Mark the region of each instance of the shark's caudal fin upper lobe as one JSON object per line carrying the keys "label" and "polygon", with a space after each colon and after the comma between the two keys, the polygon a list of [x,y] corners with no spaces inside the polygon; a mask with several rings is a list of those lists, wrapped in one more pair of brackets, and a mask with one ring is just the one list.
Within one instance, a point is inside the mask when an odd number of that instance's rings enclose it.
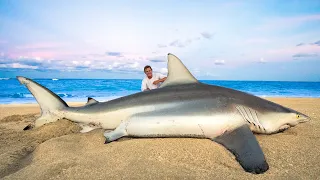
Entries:
{"label": "shark's caudal fin upper lobe", "polygon": [[[41,110],[41,117],[40,117],[36,120],[35,125],[37,127],[47,123],[56,121],[61,118],[63,118],[61,113],[58,113],[62,110],[68,107],[67,103],[63,100],[57,95],[45,87],[30,79],[25,77],[19,76],[17,76],[17,78],[21,84],[24,84],[32,94],[33,95],[40,106]],[[28,128],[24,128],[29,130],[30,126],[29,124]]]}

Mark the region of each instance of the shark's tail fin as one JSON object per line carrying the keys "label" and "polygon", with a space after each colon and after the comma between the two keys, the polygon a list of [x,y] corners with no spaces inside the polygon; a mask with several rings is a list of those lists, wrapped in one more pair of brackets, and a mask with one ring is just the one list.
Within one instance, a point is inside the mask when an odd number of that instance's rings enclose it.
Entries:
{"label": "shark's tail fin", "polygon": [[[41,111],[41,115],[35,122],[34,126],[37,127],[52,122],[54,122],[62,118],[63,114],[61,113],[61,109],[62,110],[68,107],[68,106],[64,100],[63,100],[57,95],[45,87],[30,79],[21,76],[17,76],[17,78],[21,84],[24,84],[29,90],[35,98],[38,103],[40,106]],[[30,125],[25,128],[26,129],[31,126]]]}

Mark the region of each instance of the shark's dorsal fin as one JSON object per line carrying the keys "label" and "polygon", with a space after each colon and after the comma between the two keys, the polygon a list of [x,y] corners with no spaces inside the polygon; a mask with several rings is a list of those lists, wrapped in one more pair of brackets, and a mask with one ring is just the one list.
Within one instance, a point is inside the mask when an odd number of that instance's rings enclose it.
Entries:
{"label": "shark's dorsal fin", "polygon": [[84,105],[89,105],[99,103],[98,101],[93,98],[89,97],[88,98],[87,103]]}
{"label": "shark's dorsal fin", "polygon": [[174,85],[183,84],[198,83],[198,81],[191,73],[182,62],[179,58],[174,55],[170,53],[168,53],[168,66],[167,64],[168,70],[168,74],[167,78],[162,84],[160,87],[162,88],[163,87]]}

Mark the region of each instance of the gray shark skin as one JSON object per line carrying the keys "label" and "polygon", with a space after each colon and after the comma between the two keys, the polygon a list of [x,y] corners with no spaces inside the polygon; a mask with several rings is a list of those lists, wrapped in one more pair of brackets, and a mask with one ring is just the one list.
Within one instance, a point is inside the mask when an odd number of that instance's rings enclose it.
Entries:
{"label": "gray shark skin", "polygon": [[41,109],[41,116],[36,120],[34,124],[26,127],[26,129],[31,129],[31,126],[38,127],[58,120],[64,118],[80,124],[83,128],[84,133],[96,128],[101,128],[105,129],[106,144],[110,143],[123,137],[143,137],[154,138],[159,137],[204,138],[209,139],[222,145],[235,155],[236,159],[246,172],[257,174],[266,172],[269,168],[264,155],[253,133],[271,134],[283,131],[302,122],[310,120],[308,116],[296,111],[264,99],[239,91],[223,87],[201,83],[191,74],[178,57],[169,53],[168,56],[168,73],[167,80],[157,89],[141,92],[104,102],[98,102],[92,98],[88,98],[87,104],[81,107],[70,107],[59,97],[53,92],[32,80],[18,75],[17,79],[29,89],[39,104]]}

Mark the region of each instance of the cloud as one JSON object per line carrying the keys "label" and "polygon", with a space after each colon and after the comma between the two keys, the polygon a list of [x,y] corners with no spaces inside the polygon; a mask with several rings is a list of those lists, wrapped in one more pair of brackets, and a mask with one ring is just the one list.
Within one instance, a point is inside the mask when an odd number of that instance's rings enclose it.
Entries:
{"label": "cloud", "polygon": [[0,64],[0,68],[7,68],[22,69],[38,69],[38,67],[36,66],[31,66],[23,64],[17,63],[9,63],[7,64]]}
{"label": "cloud", "polygon": [[168,45],[170,46],[177,47],[184,47],[188,45],[191,41],[189,41],[181,42],[180,40],[176,40],[172,42]]}
{"label": "cloud", "polygon": [[313,54],[299,53],[300,54],[296,54],[291,57],[298,58],[302,58],[311,57],[315,57],[319,55],[314,53]]}
{"label": "cloud", "polygon": [[317,57],[320,53],[320,46],[319,46],[314,43],[310,44],[311,43],[299,46],[296,46],[279,49],[275,49],[267,51],[265,55],[268,56],[268,59],[283,59],[292,60],[292,58],[298,58],[307,57],[312,58]]}
{"label": "cloud", "polygon": [[61,48],[68,45],[68,43],[56,42],[41,42],[39,43],[32,43],[16,46],[15,45],[15,49],[22,50],[33,50],[50,49],[54,49]]}
{"label": "cloud", "polygon": [[153,55],[149,57],[147,57],[147,59],[148,61],[156,63],[167,62],[166,56],[157,55]]}
{"label": "cloud", "polygon": [[109,56],[121,57],[123,55],[119,52],[107,52],[105,53]]}
{"label": "cloud", "polygon": [[320,40],[313,43],[314,44],[320,46]]}
{"label": "cloud", "polygon": [[201,35],[193,38],[188,38],[184,40],[178,39],[172,41],[167,44],[166,44],[161,43],[157,44],[158,49],[159,48],[172,47],[176,47],[183,48],[187,46],[196,41],[198,41],[202,39],[210,39],[212,38],[214,34],[212,33],[207,32],[203,32],[199,34]]}
{"label": "cloud", "polygon": [[8,41],[2,40],[0,38],[0,44],[6,44],[7,42]]}
{"label": "cloud", "polygon": [[295,46],[300,46],[311,45],[315,45],[320,46],[320,40],[318,41],[317,41],[313,43],[300,43]]}
{"label": "cloud", "polygon": [[160,73],[167,74],[168,73],[168,69],[166,68],[161,68],[160,71]]}
{"label": "cloud", "polygon": [[115,72],[123,72],[127,73],[136,72],[140,72],[144,71],[141,69],[143,69],[140,64],[141,63],[135,62],[113,62],[112,64],[108,65],[107,70]]}
{"label": "cloud", "polygon": [[259,63],[264,64],[268,62],[264,59],[264,58],[260,58],[258,62]]}
{"label": "cloud", "polygon": [[165,47],[167,47],[171,46],[172,47],[178,47],[182,48],[187,46],[191,44],[192,42],[197,41],[201,39],[200,37],[196,37],[196,38],[189,39],[183,40],[184,41],[178,39],[171,42]]}
{"label": "cloud", "polygon": [[157,62],[155,63],[160,62],[167,62],[165,60],[159,59],[152,59],[149,61],[153,62]]}
{"label": "cloud", "polygon": [[220,76],[218,75],[213,73],[207,72],[202,76],[207,77],[211,77],[209,78],[215,77],[216,78]]}
{"label": "cloud", "polygon": [[[6,56],[0,56],[0,68],[11,69],[33,69],[39,71],[51,70],[64,71],[106,71],[110,72],[133,73],[143,73],[143,68],[146,62],[165,62],[164,56],[149,56],[138,54],[126,54],[120,53],[124,56],[119,57],[109,56],[105,54],[104,55],[96,54],[92,54],[88,55],[84,58],[80,58],[73,60],[59,60],[47,59],[32,57],[27,57],[23,56],[15,58],[13,58]],[[101,57],[98,60],[97,57]]]}
{"label": "cloud", "polygon": [[[163,74],[161,75],[167,76],[168,70],[167,68],[160,68],[156,66],[152,66],[153,72]],[[143,71],[142,69],[141,72]]]}
{"label": "cloud", "polygon": [[225,60],[215,60],[214,63],[216,65],[224,65],[225,64]]}
{"label": "cloud", "polygon": [[160,48],[164,48],[168,46],[163,44],[162,44],[158,44],[157,47]]}
{"label": "cloud", "polygon": [[202,31],[201,36],[206,39],[210,39],[215,35],[213,33],[203,32]]}
{"label": "cloud", "polygon": [[306,45],[304,43],[300,43],[295,46],[301,46]]}

